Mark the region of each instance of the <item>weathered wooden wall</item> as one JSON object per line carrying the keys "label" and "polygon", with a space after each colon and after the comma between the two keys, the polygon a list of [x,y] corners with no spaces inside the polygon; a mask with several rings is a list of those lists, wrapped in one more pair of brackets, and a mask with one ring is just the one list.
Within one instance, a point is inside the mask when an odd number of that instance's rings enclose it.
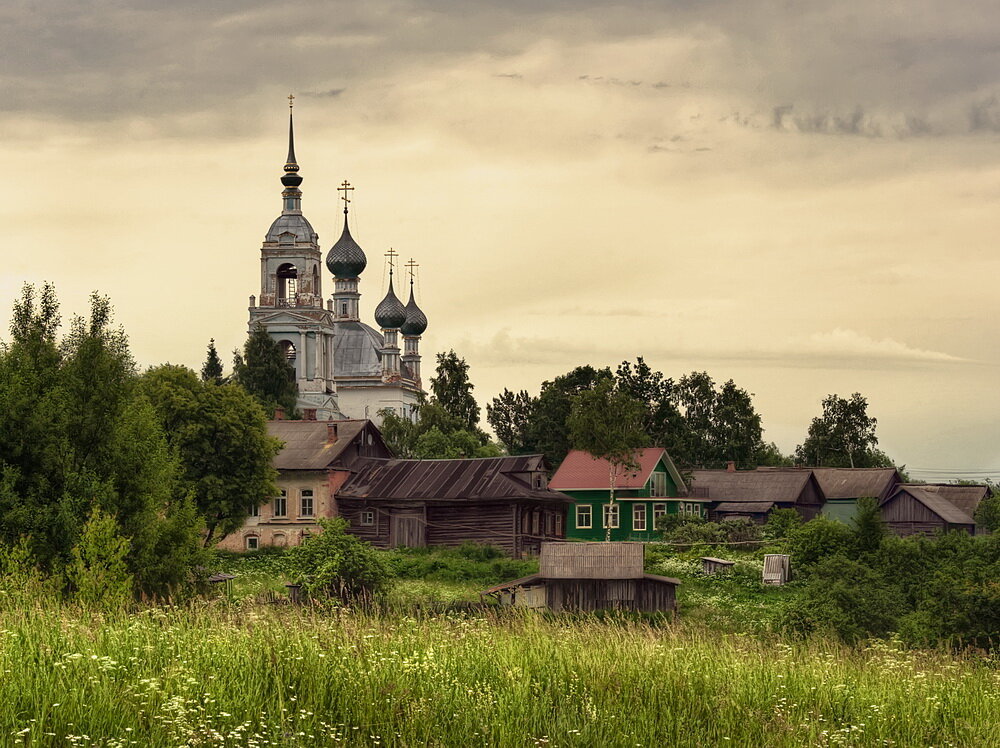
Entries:
{"label": "weathered wooden wall", "polygon": [[900,493],[881,507],[881,514],[891,531],[898,535],[905,536],[916,534],[930,534],[951,529],[961,529],[970,533],[974,533],[974,525],[961,525],[949,524],[942,518],[922,503],[906,493]]}
{"label": "weathered wooden wall", "polygon": [[622,609],[650,612],[661,611],[673,611],[675,606],[675,586],[668,583],[641,578],[636,579],[598,580],[591,579],[569,580],[545,580],[547,606],[554,611],[572,610],[587,611]]}

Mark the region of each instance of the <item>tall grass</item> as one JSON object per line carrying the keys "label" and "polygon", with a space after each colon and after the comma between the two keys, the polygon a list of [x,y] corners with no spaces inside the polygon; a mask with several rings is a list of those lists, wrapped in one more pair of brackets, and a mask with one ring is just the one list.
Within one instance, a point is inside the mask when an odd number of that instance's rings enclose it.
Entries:
{"label": "tall grass", "polygon": [[149,609],[136,614],[99,614],[76,609],[22,604],[0,611],[0,744],[35,746],[321,745],[674,746],[755,745],[1000,745],[1000,677],[995,660],[935,652],[903,651],[889,644],[853,649],[821,641],[785,644],[744,636],[718,636],[681,624],[652,625],[626,621],[491,614],[476,617],[383,615],[274,606],[206,605],[183,609]]}

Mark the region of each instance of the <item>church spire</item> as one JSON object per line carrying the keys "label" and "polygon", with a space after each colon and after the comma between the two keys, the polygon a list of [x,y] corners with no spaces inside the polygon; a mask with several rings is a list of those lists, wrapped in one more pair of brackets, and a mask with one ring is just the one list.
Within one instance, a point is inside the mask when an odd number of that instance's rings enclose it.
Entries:
{"label": "church spire", "polygon": [[293,105],[295,96],[289,93],[289,142],[287,159],[283,169],[283,174],[280,181],[285,188],[282,193],[283,203],[283,214],[301,214],[301,190],[297,189],[304,179],[298,174],[299,170],[295,155],[294,148]]}

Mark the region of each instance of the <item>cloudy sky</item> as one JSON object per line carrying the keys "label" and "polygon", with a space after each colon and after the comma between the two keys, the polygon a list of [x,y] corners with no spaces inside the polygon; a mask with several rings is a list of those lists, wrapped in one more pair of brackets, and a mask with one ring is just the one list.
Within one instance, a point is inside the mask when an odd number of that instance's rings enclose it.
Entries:
{"label": "cloudy sky", "polygon": [[1000,475],[1000,302],[996,240],[1000,224],[1000,18],[988,3],[933,0],[807,4],[760,0],[422,2],[410,0],[242,2],[13,0],[0,6],[0,155],[4,169],[0,207],[5,234],[0,290],[9,303],[24,281],[55,281],[67,313],[81,311],[94,288],[111,296],[142,365],[168,361],[200,366],[209,337],[231,351],[245,336],[248,295],[259,292],[259,242],[279,210],[288,92],[296,92],[297,152],[303,175],[304,209],[327,248],[340,234],[336,185],[348,178],[355,186],[351,229],[370,257],[361,308],[368,318],[383,290],[382,253],[390,247],[421,263],[419,298],[431,322],[422,347],[426,358],[451,347],[468,359],[481,403],[506,386],[537,392],[539,384],[579,364],[611,365],[640,355],[670,376],[701,368],[753,391],[770,439],[793,450],[828,392],[866,394],[885,450],[920,478]]}

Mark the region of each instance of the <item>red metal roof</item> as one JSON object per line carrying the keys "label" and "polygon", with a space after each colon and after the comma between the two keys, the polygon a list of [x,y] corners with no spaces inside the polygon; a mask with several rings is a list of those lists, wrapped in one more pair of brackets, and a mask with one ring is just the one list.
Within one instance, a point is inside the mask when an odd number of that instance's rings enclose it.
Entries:
{"label": "red metal roof", "polygon": [[[610,464],[606,459],[596,458],[583,450],[571,450],[559,467],[548,485],[554,490],[608,490],[610,481]],[[619,470],[616,482],[616,489],[639,489],[645,485],[659,460],[667,455],[663,448],[649,447],[637,451],[639,471],[623,473]]]}

